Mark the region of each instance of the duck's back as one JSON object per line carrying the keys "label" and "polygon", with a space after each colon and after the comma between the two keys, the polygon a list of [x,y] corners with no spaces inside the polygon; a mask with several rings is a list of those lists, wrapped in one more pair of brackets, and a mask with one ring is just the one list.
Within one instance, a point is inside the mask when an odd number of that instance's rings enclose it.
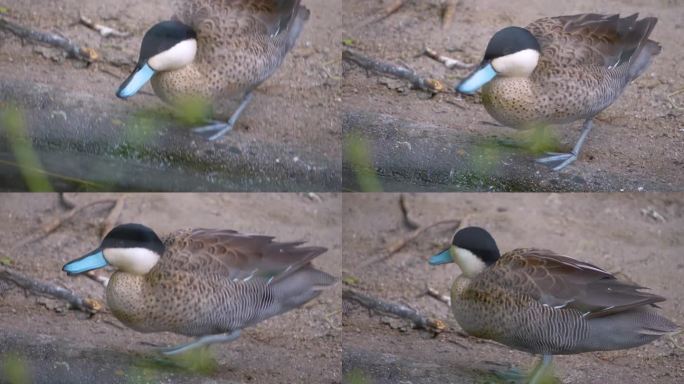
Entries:
{"label": "duck's back", "polygon": [[177,18],[194,29],[198,36],[197,64],[209,79],[216,92],[230,93],[236,90],[255,87],[269,77],[279,67],[287,53],[294,45],[310,12],[300,4],[300,0],[181,0],[176,3]]}
{"label": "duck's back", "polygon": [[471,280],[456,281],[452,294],[452,303],[454,315],[465,331],[475,336],[491,339],[520,350],[540,354],[566,354],[591,351],[628,348],[642,345],[676,329],[675,325],[655,312],[651,304],[665,300],[659,296],[639,291],[640,287],[619,281],[609,273],[595,266],[555,254],[551,251],[532,249],[519,249],[503,255],[498,262]]}
{"label": "duck's back", "polygon": [[179,231],[168,236],[164,241],[166,250],[159,262],[144,278],[140,294],[129,303],[122,302],[121,295],[112,295],[117,304],[113,310],[118,317],[133,319],[126,324],[137,330],[148,332],[169,331],[192,336],[230,332],[255,324],[265,319],[298,307],[319,295],[322,290],[334,282],[334,277],[314,268],[309,261],[326,251],[323,247],[301,247],[301,243],[282,243],[273,241],[272,237],[243,235],[233,231],[196,229]]}

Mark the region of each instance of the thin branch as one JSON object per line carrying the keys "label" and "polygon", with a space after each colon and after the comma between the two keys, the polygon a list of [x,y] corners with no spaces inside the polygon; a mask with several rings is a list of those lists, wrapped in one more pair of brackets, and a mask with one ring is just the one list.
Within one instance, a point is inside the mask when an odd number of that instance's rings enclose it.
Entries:
{"label": "thin branch", "polygon": [[404,305],[390,302],[371,297],[361,293],[350,290],[343,290],[342,296],[344,300],[356,302],[364,307],[374,311],[392,315],[409,320],[413,323],[416,328],[427,330],[435,333],[439,333],[443,331],[447,328],[445,323],[440,320],[436,320],[428,318],[422,315],[415,310]]}
{"label": "thin branch", "polygon": [[436,51],[426,46],[423,54],[428,57],[445,65],[449,69],[472,69],[477,66],[474,64],[468,64],[462,61],[446,56],[440,54]]}
{"label": "thin branch", "polygon": [[398,252],[411,242],[428,230],[435,227],[444,225],[448,225],[457,228],[461,225],[461,220],[455,219],[450,220],[445,220],[436,222],[426,226],[420,228],[414,231],[408,236],[404,238],[399,240],[392,245],[387,248],[388,256],[390,256]]}
{"label": "thin branch", "polygon": [[32,30],[12,22],[3,17],[0,17],[0,30],[6,30],[21,38],[41,43],[60,48],[66,52],[68,56],[74,58],[85,61],[89,63],[96,61],[99,57],[98,53],[94,49],[88,48],[83,48],[64,37],[56,34]]}
{"label": "thin branch", "polygon": [[20,287],[38,295],[54,297],[58,299],[66,301],[73,307],[88,313],[94,314],[102,309],[102,305],[97,300],[89,298],[84,299],[76,295],[71,291],[61,287],[47,283],[34,280],[10,269],[4,267],[0,267],[0,279],[13,283]]}
{"label": "thin branch", "polygon": [[458,4],[458,0],[447,0],[443,6],[442,17],[442,29],[446,29],[452,25],[455,16],[457,4]]}
{"label": "thin branch", "polygon": [[443,295],[438,291],[435,289],[428,286],[426,292],[427,295],[441,302],[447,304],[450,308],[451,304],[451,298],[445,295]]}
{"label": "thin branch", "polygon": [[85,16],[80,15],[80,23],[89,28],[94,30],[98,32],[101,36],[106,37],[112,36],[117,37],[126,37],[130,36],[130,33],[122,32],[110,27],[96,23],[91,19]]}
{"label": "thin branch", "polygon": [[403,218],[403,222],[406,227],[411,230],[415,230],[420,228],[420,224],[418,224],[415,220],[410,217],[410,213],[405,199],[405,195],[401,193],[399,200],[400,207],[402,214]]}
{"label": "thin branch", "polygon": [[118,201],[114,199],[104,199],[102,200],[98,200],[76,207],[45,224],[40,230],[17,243],[12,249],[12,254],[16,250],[26,245],[40,240],[48,236],[54,232],[65,223],[72,219],[78,213],[85,209],[95,205],[108,203],[114,205]]}
{"label": "thin branch", "polygon": [[674,109],[680,110],[684,110],[684,107],[679,106],[674,100],[674,96],[678,95],[679,94],[684,93],[684,88],[682,88],[666,96],[666,97],[668,101]]}
{"label": "thin branch", "polygon": [[406,237],[397,241],[386,248],[386,252],[378,255],[369,259],[360,265],[359,268],[363,269],[371,265],[385,260],[391,257],[428,230],[435,227],[443,225],[451,225],[456,228],[460,227],[462,220],[442,220],[420,228],[414,231]]}
{"label": "thin branch", "polygon": [[364,69],[380,74],[387,75],[409,81],[414,88],[434,93],[444,92],[445,88],[439,80],[431,79],[425,79],[421,77],[412,70],[406,67],[373,59],[351,50],[345,49],[342,54],[342,60],[355,64]]}
{"label": "thin branch", "polygon": [[105,220],[103,221],[100,234],[102,238],[108,234],[117,224],[122,212],[126,195],[121,195],[116,201],[110,212]]}

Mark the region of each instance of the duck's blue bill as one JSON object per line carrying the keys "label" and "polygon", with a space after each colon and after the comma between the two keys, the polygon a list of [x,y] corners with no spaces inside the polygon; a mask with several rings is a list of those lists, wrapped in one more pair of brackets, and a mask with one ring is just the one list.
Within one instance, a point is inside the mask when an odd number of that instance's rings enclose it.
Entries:
{"label": "duck's blue bill", "polygon": [[429,264],[432,265],[439,265],[453,262],[453,259],[450,252],[450,248],[448,248],[436,255],[432,256],[429,260]]}
{"label": "duck's blue bill", "polygon": [[487,83],[491,81],[497,74],[493,67],[491,63],[487,63],[476,70],[472,73],[460,83],[456,88],[457,91],[462,93],[469,94],[473,94],[479,89]]}
{"label": "duck's blue bill", "polygon": [[144,66],[134,71],[123,83],[120,87],[117,93],[117,97],[124,99],[128,98],[134,95],[154,76],[155,72],[147,63]]}
{"label": "duck's blue bill", "polygon": [[86,255],[81,258],[72,261],[64,265],[63,270],[70,275],[74,275],[97,269],[102,268],[108,265],[108,263],[104,257],[102,251],[96,250],[87,255]]}

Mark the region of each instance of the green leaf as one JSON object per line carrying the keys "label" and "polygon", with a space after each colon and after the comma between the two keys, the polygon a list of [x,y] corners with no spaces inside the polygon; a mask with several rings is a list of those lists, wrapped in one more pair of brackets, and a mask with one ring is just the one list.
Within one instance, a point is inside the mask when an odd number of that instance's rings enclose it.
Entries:
{"label": "green leaf", "polygon": [[10,258],[5,256],[5,257],[0,258],[0,265],[7,266],[13,265],[14,263],[14,261]]}

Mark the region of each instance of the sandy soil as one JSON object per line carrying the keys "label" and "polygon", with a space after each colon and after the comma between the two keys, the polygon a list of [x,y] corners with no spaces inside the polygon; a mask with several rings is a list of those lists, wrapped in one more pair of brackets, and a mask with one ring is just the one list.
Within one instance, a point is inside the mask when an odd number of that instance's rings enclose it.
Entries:
{"label": "sandy soil", "polygon": [[[25,111],[31,138],[47,170],[63,177],[53,179],[60,189],[81,190],[85,187],[78,183],[64,183],[64,177],[73,177],[104,184],[101,190],[201,191],[205,190],[274,191],[338,190],[341,182],[341,135],[338,115],[339,93],[338,3],[326,0],[303,1],[312,14],[296,46],[277,73],[257,90],[255,98],[241,118],[234,132],[220,142],[210,143],[195,135],[177,123],[159,122],[151,138],[142,146],[132,138],[140,128],[132,117],[141,110],[168,110],[147,85],[146,92],[124,103],[113,95],[137,59],[140,42],[148,27],[173,15],[170,0],[135,1],[131,0],[11,0],[1,3],[9,12],[2,16],[33,29],[59,33],[84,46],[94,48],[107,61],[124,65],[119,67],[99,62],[85,69],[82,63],[66,59],[59,50],[23,42],[10,33],[0,32],[0,109],[18,105]],[[79,12],[101,23],[133,34],[127,38],[106,38],[78,23]],[[13,168],[4,166],[2,172],[6,189],[25,189]],[[2,161],[12,160],[2,134],[0,153]]]}
{"label": "sandy soil", "polygon": [[[63,303],[26,294],[21,290],[0,283],[0,366],[13,354],[18,355],[31,369],[35,383],[70,383],[77,382],[122,383],[162,382],[167,383],[293,383],[297,382],[328,383],[340,382],[341,338],[340,283],[303,307],[244,330],[241,338],[232,343],[212,347],[218,366],[213,374],[199,375],[180,369],[149,363],[154,349],[149,343],[163,346],[186,342],[187,338],[172,334],[142,334],[123,327],[107,310],[87,320],[82,312],[65,310]],[[285,240],[306,239],[309,243],[327,247],[329,251],[317,258],[314,265],[339,278],[341,266],[340,220],[341,198],[335,195],[322,194],[319,201],[304,195],[289,194],[229,195],[178,195],[136,195],[128,197],[119,222],[142,222],[162,233],[185,227],[231,228],[247,233],[271,234]],[[13,245],[62,212],[56,195],[4,195],[0,203],[0,257],[13,260],[12,267],[24,274],[68,288],[81,295],[104,300],[102,287],[86,278],[70,278],[60,271],[63,263],[83,254],[98,243],[97,226],[108,213],[104,207],[89,209],[45,239],[12,251]],[[78,195],[70,199],[79,204],[99,199],[102,195]],[[3,376],[4,368],[0,368],[0,382],[4,382]]]}
{"label": "sandy soil", "polygon": [[[425,45],[469,63],[479,62],[489,39],[497,30],[510,25],[524,26],[540,17],[592,12],[629,14],[638,12],[643,16],[654,16],[660,19],[651,37],[662,44],[663,50],[646,73],[636,80],[612,106],[600,114],[578,162],[559,174],[534,163],[535,155],[502,145],[495,146],[496,155],[482,160],[487,144],[509,141],[517,135],[514,130],[489,124],[493,121],[476,97],[465,98],[452,94],[441,94],[431,98],[426,93],[408,89],[407,83],[371,74],[347,63],[343,64],[343,133],[358,135],[370,142],[375,168],[386,191],[478,191],[487,190],[510,191],[603,191],[636,190],[677,191],[684,187],[684,145],[683,113],[684,97],[680,94],[668,99],[668,95],[684,88],[684,69],[678,64],[684,60],[684,42],[681,37],[684,26],[684,2],[677,0],[607,0],[599,3],[587,0],[561,2],[549,0],[463,0],[459,2],[451,28],[441,29],[440,1],[409,1],[394,14],[380,21],[372,22],[391,1],[349,0],[344,7],[346,15],[342,35],[352,48],[368,56],[396,63],[403,63],[428,78],[441,79],[450,88],[467,74],[467,70],[447,70],[444,66],[421,55]],[[580,135],[581,121],[554,128],[562,150],[569,151]],[[358,191],[350,165],[344,160],[344,188]],[[483,161],[489,164],[484,172],[475,166]]]}
{"label": "sandy soil", "polygon": [[[416,330],[402,321],[380,315],[369,316],[369,311],[347,302],[343,302],[343,370],[346,383],[401,383],[479,383],[496,381],[489,371],[511,365],[525,371],[537,362],[535,357],[500,345],[457,335],[460,329],[446,305],[424,294],[427,285],[446,294],[459,271],[457,266],[430,267],[426,259],[449,243],[453,232],[442,227],[431,230],[388,260],[360,268],[361,264],[411,232],[403,227],[397,194],[344,195],[343,254],[343,275],[347,281],[359,280],[355,289],[379,298],[406,304],[430,317],[447,321],[449,330],[433,338],[427,332]],[[503,252],[520,247],[541,247],[596,264],[646,287],[668,299],[662,303],[662,313],[679,325],[684,324],[684,282],[681,278],[684,268],[684,198],[680,195],[626,194],[622,195],[576,194],[420,194],[406,196],[411,218],[424,226],[445,219],[463,219],[469,225],[478,225],[490,229]],[[684,378],[684,353],[665,338],[636,349],[556,357],[556,377],[564,383],[680,383]],[[684,334],[673,337],[681,345],[684,341]]]}

